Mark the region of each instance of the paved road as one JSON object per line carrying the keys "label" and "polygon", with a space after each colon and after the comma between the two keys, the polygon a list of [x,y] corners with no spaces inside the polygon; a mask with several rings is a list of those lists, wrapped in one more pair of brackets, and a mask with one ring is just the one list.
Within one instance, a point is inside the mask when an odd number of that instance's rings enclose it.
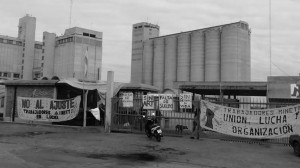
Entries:
{"label": "paved road", "polygon": [[170,137],[163,137],[162,142],[156,142],[154,139],[150,140],[144,135],[113,133],[107,134],[98,129],[72,129],[61,127],[46,127],[30,125],[14,124],[6,124],[0,123],[0,167],[7,168],[41,168],[45,167],[50,168],[81,168],[86,167],[90,168],[109,167],[113,168],[134,167],[148,168],[149,167],[166,167],[175,168],[183,167],[238,168],[242,167],[265,168],[298,168],[300,165],[300,158],[293,155],[292,148],[280,145],[267,145],[251,144],[235,142],[228,142],[217,140],[202,139],[200,140],[194,140],[186,138]]}

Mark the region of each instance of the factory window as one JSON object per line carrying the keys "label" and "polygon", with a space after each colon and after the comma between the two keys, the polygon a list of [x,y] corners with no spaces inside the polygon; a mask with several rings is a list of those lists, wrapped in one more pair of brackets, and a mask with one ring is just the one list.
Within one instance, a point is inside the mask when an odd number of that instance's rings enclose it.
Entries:
{"label": "factory window", "polygon": [[3,75],[3,77],[8,77],[8,73],[6,72],[4,72]]}
{"label": "factory window", "polygon": [[16,41],[16,44],[20,46],[22,46],[22,42],[18,41]]}
{"label": "factory window", "polygon": [[140,26],[137,28],[142,28],[144,26]]}
{"label": "factory window", "polygon": [[16,74],[16,73],[12,76],[15,78],[19,78],[20,76],[20,74]]}
{"label": "factory window", "polygon": [[44,60],[44,56],[42,56],[42,60]]}
{"label": "factory window", "polygon": [[45,46],[45,42],[44,41],[42,45]]}
{"label": "factory window", "polygon": [[38,44],[35,44],[35,48],[40,49],[42,49],[42,45]]}
{"label": "factory window", "polygon": [[134,27],[134,29],[137,29],[139,27]]}
{"label": "factory window", "polygon": [[4,106],[4,97],[1,97],[0,100],[0,107],[3,108]]}
{"label": "factory window", "polygon": [[149,25],[145,25],[144,27],[151,27]]}
{"label": "factory window", "polygon": [[8,45],[9,44],[13,44],[13,40],[7,40]]}
{"label": "factory window", "polygon": [[25,41],[23,44],[23,47],[25,47]]}
{"label": "factory window", "polygon": [[43,36],[43,41],[45,38],[45,36]]}
{"label": "factory window", "polygon": [[89,36],[89,33],[83,33],[83,36]]}
{"label": "factory window", "polygon": [[22,64],[24,64],[24,60],[22,60]]}
{"label": "factory window", "polygon": [[0,43],[3,43],[3,39],[1,37],[0,39]]}
{"label": "factory window", "polygon": [[25,48],[23,48],[23,51],[25,51]]}
{"label": "factory window", "polygon": [[68,38],[70,39],[70,42],[73,42],[73,37]]}
{"label": "factory window", "polygon": [[44,67],[44,63],[41,63],[41,67]]}
{"label": "factory window", "polygon": [[96,38],[96,35],[92,34],[90,34],[90,37]]}

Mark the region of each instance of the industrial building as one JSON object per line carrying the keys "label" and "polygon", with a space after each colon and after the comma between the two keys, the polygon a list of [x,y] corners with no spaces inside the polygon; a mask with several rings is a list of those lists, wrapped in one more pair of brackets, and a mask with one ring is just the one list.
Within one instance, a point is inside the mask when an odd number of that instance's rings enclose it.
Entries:
{"label": "industrial building", "polygon": [[[250,41],[251,32],[247,23],[243,21],[201,29],[173,34],[164,36],[150,37],[143,41],[142,50],[140,56],[141,60],[139,64],[134,59],[134,51],[132,54],[132,65],[135,69],[132,68],[131,76],[131,80],[140,81],[145,84],[156,86],[162,90],[174,89],[173,83],[177,81],[184,82],[200,82],[245,81],[247,82],[251,80]],[[133,40],[137,34],[134,26],[133,31]],[[141,37],[148,37],[141,31]],[[141,75],[136,75],[137,73],[141,73]],[[159,35],[158,31],[155,35]],[[135,46],[133,44],[133,51]]]}
{"label": "industrial building", "polygon": [[[24,79],[29,80],[42,78],[46,78],[50,79],[54,77],[63,78],[73,78],[91,80],[101,80],[102,53],[102,32],[95,31],[76,27],[66,29],[64,34],[58,37],[55,33],[43,32],[43,41],[41,42],[35,41],[36,18],[28,15],[25,16],[19,19],[18,32],[18,37],[11,37],[0,35],[0,80]],[[85,55],[88,60],[87,66],[83,62]],[[84,75],[84,70],[85,66],[87,67],[87,75]]]}
{"label": "industrial building", "polygon": [[143,57],[143,43],[144,41],[150,39],[148,38],[158,37],[159,35],[159,26],[157,25],[152,24],[144,22],[140,23],[138,23],[133,25],[132,30],[132,54],[131,73],[131,82],[134,83],[142,83],[142,79]]}

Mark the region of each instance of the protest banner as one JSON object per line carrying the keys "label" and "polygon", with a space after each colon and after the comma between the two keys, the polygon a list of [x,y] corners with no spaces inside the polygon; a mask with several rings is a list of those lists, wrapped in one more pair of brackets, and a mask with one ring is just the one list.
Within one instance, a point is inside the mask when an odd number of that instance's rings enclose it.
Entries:
{"label": "protest banner", "polygon": [[18,115],[21,119],[35,121],[39,121],[58,122],[63,121],[70,120],[74,118],[78,115],[81,98],[82,97],[78,96],[72,99],[62,100],[46,98],[41,98],[21,97],[17,97],[17,103]]}
{"label": "protest banner", "polygon": [[267,109],[261,109],[255,110],[234,108],[223,106],[206,101],[202,100],[201,102],[201,106],[200,123],[201,127],[210,130],[229,135],[248,138],[266,139],[287,137],[290,135],[300,131],[300,118],[299,113],[300,109],[300,105],[297,105],[279,108]]}

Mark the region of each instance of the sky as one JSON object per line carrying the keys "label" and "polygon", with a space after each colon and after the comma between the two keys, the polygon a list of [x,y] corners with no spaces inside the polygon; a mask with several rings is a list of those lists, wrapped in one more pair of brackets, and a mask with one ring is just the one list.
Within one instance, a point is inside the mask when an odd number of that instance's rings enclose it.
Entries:
{"label": "sky", "polygon": [[298,76],[300,72],[300,31],[300,0],[203,0],[97,0],[71,0],[52,0],[0,0],[0,34],[13,37],[17,37],[17,28],[19,19],[27,14],[37,18],[36,29],[36,41],[42,41],[42,35],[44,31],[55,33],[59,36],[62,35],[67,28],[76,26],[103,32],[103,45],[102,80],[106,80],[107,71],[114,71],[114,80],[120,82],[130,82],[131,60],[132,25],[141,22],[148,22],[160,25],[160,35],[165,35],[236,22],[241,20],[247,22],[251,30],[251,81],[266,81],[268,76]]}

